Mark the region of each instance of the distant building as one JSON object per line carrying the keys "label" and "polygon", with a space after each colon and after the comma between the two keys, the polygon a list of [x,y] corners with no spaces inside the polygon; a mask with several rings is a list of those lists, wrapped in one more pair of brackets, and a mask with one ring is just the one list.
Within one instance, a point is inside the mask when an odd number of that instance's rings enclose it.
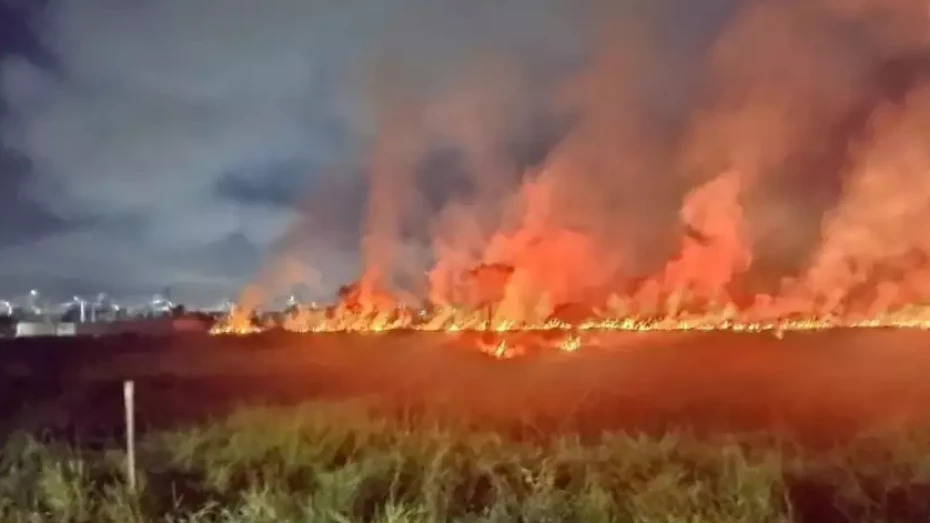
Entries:
{"label": "distant building", "polygon": [[114,321],[88,322],[83,323],[62,321],[34,322],[23,321],[15,325],[14,337],[93,336],[125,335],[129,334],[148,335],[165,335],[183,333],[208,333],[213,324],[212,320],[207,317],[188,315],[189,316],[130,319]]}
{"label": "distant building", "polygon": [[57,323],[48,322],[26,321],[21,321],[16,324],[15,331],[15,337],[41,337],[58,336]]}

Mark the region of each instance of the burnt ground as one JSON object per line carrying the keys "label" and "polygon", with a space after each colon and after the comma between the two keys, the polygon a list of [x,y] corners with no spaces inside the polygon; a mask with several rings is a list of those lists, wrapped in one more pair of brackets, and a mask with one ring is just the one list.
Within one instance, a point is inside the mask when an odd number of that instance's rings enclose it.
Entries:
{"label": "burnt ground", "polygon": [[[14,340],[0,343],[0,413],[7,429],[49,430],[88,441],[121,432],[123,379],[136,381],[138,420],[144,429],[173,427],[219,416],[241,405],[297,403],[315,399],[363,398],[387,410],[413,416],[426,412],[458,422],[530,437],[567,431],[595,434],[612,429],[655,431],[683,427],[696,432],[767,431],[790,435],[815,445],[852,437],[867,428],[886,423],[926,424],[930,419],[930,332],[862,330],[788,334],[780,340],[768,335],[725,333],[610,333],[590,338],[579,352],[565,353],[550,349],[536,351],[523,358],[499,361],[472,349],[474,339],[429,333],[300,335],[281,333],[242,337],[205,337]],[[518,342],[532,345],[537,338]]]}

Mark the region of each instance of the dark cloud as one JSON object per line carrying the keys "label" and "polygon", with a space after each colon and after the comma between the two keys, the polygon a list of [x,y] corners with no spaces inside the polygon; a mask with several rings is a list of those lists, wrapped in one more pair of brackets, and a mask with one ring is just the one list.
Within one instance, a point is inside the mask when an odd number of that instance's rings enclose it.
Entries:
{"label": "dark cloud", "polygon": [[0,248],[26,242],[67,231],[75,225],[49,212],[33,200],[26,190],[29,172],[29,162],[16,152],[0,147],[0,173],[4,173],[0,181]]}
{"label": "dark cloud", "polygon": [[49,6],[49,0],[5,0],[0,3],[0,56],[20,55],[27,56],[36,63],[51,70],[56,68],[57,63],[53,55],[42,45],[41,40],[36,31],[42,12]]}
{"label": "dark cloud", "polygon": [[268,166],[238,169],[225,174],[216,182],[216,191],[219,196],[246,205],[259,205],[288,208],[296,208],[300,206],[306,192],[313,189],[308,184],[313,168],[305,163],[281,161]]}
{"label": "dark cloud", "polygon": [[[591,44],[607,18],[640,20],[651,29],[665,66],[643,86],[658,117],[679,125],[696,79],[701,55],[737,2],[730,0],[700,2],[614,2],[555,0],[470,1],[446,0],[309,0],[164,0],[144,3],[119,0],[51,0],[42,10],[13,3],[29,20],[0,22],[0,36],[22,42],[28,56],[7,56],[0,64],[0,90],[10,110],[0,122],[0,140],[29,162],[14,182],[16,197],[2,216],[36,224],[0,248],[0,286],[25,281],[71,290],[77,281],[139,295],[173,285],[179,298],[211,303],[238,290],[271,254],[288,246],[322,275],[311,290],[327,295],[356,271],[373,151],[398,129],[385,126],[386,116],[396,117],[419,143],[414,164],[435,144],[451,143],[471,157],[487,155],[472,171],[506,156],[511,170],[541,163],[576,115],[553,99],[562,80],[582,69],[593,54]],[[436,203],[457,196],[455,163],[426,164],[426,199]]]}

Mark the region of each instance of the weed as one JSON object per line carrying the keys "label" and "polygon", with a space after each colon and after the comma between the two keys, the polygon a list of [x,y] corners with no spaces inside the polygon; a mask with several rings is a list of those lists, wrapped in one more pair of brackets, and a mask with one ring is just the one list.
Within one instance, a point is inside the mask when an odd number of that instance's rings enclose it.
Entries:
{"label": "weed", "polygon": [[124,483],[124,456],[118,449],[86,450],[21,435],[9,438],[0,457],[0,522],[144,523],[167,520],[173,523],[318,522],[345,523],[486,523],[522,521],[544,523],[685,522],[758,523],[856,521],[921,521],[930,517],[930,438],[925,433],[903,431],[868,436],[841,449],[814,454],[784,443],[761,442],[752,438],[708,441],[683,433],[654,437],[613,433],[592,441],[569,436],[538,442],[512,441],[493,434],[447,429],[437,423],[422,426],[374,416],[364,404],[320,403],[294,408],[247,409],[200,427],[149,435],[139,443],[139,491],[130,493]]}

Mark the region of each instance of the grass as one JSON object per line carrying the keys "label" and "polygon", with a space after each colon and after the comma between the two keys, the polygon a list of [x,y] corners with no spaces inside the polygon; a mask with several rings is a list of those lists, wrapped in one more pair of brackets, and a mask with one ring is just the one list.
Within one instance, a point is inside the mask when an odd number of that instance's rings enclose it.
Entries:
{"label": "grass", "polygon": [[0,461],[0,520],[4,523],[51,522],[124,523],[166,521],[173,523],[369,522],[390,523],[437,522],[485,523],[524,522],[749,523],[858,521],[891,523],[930,520],[930,431],[891,431],[867,435],[841,448],[815,452],[767,437],[700,439],[684,432],[657,437],[612,433],[590,441],[567,435],[536,443],[510,441],[494,434],[463,431],[378,417],[362,403],[314,403],[297,408],[248,409],[200,427],[148,435],[139,444],[139,489],[130,493],[123,476],[124,458],[119,445],[92,451],[22,434],[7,440]]}

